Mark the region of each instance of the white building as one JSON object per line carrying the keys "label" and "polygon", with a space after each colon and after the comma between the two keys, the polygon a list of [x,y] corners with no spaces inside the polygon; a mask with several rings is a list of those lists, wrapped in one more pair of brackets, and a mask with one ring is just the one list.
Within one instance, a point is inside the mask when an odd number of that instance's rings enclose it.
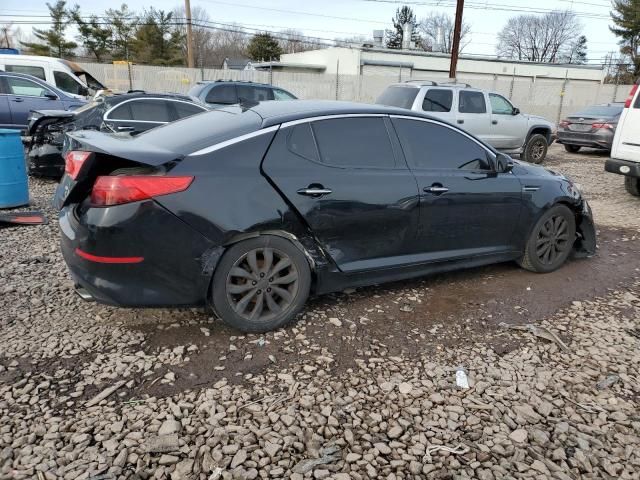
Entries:
{"label": "white building", "polygon": [[[353,48],[335,47],[281,55],[279,62],[264,62],[253,65],[258,69],[273,69],[274,71],[309,72],[346,75],[389,75],[404,80],[411,78],[422,79],[444,80],[449,78],[450,54],[407,50],[394,50],[377,47],[362,46]],[[573,83],[603,83],[605,75],[603,67],[590,65],[536,63],[532,62],[507,60],[476,56],[461,55],[458,62],[458,77],[466,81],[480,80],[527,79],[534,81],[539,78],[563,80],[567,79]]]}

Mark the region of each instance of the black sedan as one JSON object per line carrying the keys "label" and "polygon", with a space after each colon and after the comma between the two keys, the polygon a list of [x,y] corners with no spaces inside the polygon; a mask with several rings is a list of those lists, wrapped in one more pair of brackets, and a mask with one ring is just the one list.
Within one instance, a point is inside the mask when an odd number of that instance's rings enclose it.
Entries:
{"label": "black sedan", "polygon": [[592,106],[571,115],[559,123],[557,131],[557,142],[563,144],[566,151],[576,154],[583,146],[603,150],[611,150],[616,127],[625,103],[610,103]]}
{"label": "black sedan", "polygon": [[191,96],[176,94],[161,94],[133,91],[128,93],[101,97],[73,111],[45,110],[35,110],[29,116],[27,129],[29,170],[30,175],[59,178],[63,175],[65,163],[62,154],[64,133],[84,129],[90,129],[113,133],[121,133],[135,135],[164,124],[206,111],[209,109]]}
{"label": "black sedan", "polygon": [[250,108],[237,106],[193,116],[126,140],[92,131],[71,133],[66,160],[66,174],[57,191],[63,254],[82,296],[122,306],[179,306],[210,305],[225,322],[243,331],[258,332],[278,328],[293,320],[310,295],[498,262],[515,261],[528,270],[547,273],[560,267],[570,255],[587,256],[594,253],[596,240],[590,208],[573,183],[561,175],[537,166],[512,160],[454,126],[413,111],[351,103],[294,101],[261,103]]}

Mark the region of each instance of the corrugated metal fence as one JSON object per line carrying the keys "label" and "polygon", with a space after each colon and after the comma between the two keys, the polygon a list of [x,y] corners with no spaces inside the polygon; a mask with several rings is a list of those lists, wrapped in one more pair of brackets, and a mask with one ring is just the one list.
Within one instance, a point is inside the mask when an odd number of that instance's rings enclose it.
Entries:
{"label": "corrugated metal fence", "polygon": [[[197,81],[224,79],[253,81],[272,84],[290,91],[302,99],[322,99],[345,100],[372,103],[387,85],[400,81],[399,75],[341,75],[294,72],[244,71],[147,66],[141,65],[82,63],[85,69],[110,88],[117,90],[142,89],[148,91],[186,93]],[[467,78],[462,74],[457,80],[479,88],[495,91],[507,97],[525,113],[540,115],[556,123],[562,117],[589,105],[624,100],[632,86],[626,85],[601,84],[593,82],[536,78]],[[411,76],[409,69],[400,79],[435,79],[425,74]]]}

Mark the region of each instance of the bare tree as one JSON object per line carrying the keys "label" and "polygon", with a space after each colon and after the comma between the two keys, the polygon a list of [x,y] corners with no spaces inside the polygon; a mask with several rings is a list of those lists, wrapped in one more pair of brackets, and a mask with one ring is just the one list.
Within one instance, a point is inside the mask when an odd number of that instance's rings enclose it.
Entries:
{"label": "bare tree", "polygon": [[20,28],[13,25],[14,24],[10,22],[0,25],[0,47],[12,48],[16,48],[20,45],[22,40],[24,40],[22,32]]}
{"label": "bare tree", "polygon": [[373,45],[374,41],[373,39],[364,35],[355,35],[351,37],[334,38],[334,43],[338,46],[343,46],[352,47],[361,46],[367,44]]}
{"label": "bare tree", "polygon": [[582,26],[573,12],[569,11],[555,11],[542,15],[521,15],[510,18],[505,26],[498,35],[498,41],[497,52],[499,56],[513,59],[555,63],[560,62],[567,58],[567,51],[575,46],[575,39],[579,37],[582,30]]}
{"label": "bare tree", "polygon": [[214,30],[211,44],[212,48],[210,56],[211,60],[204,65],[216,68],[220,68],[226,58],[248,58],[247,49],[250,37],[239,25],[231,24],[231,25],[219,27],[217,30]]}
{"label": "bare tree", "polygon": [[[195,64],[198,66],[211,63],[213,53],[212,48],[214,32],[210,24],[211,20],[206,10],[200,7],[196,6],[191,9],[192,31]],[[181,52],[186,60],[187,54],[186,15],[184,6],[176,7],[173,11],[173,16],[176,20],[178,24],[175,28],[179,33],[181,40]]]}
{"label": "bare tree", "polygon": [[323,47],[322,43],[320,40],[305,36],[301,31],[294,29],[287,29],[278,33],[278,41],[284,53],[295,53],[318,49]]}
{"label": "bare tree", "polygon": [[[447,14],[431,12],[429,15],[421,20],[418,25],[418,29],[423,39],[423,48],[428,51],[447,53],[451,53],[453,41],[454,23],[454,19]],[[471,26],[463,22],[461,31],[460,48],[460,53],[470,42]]]}

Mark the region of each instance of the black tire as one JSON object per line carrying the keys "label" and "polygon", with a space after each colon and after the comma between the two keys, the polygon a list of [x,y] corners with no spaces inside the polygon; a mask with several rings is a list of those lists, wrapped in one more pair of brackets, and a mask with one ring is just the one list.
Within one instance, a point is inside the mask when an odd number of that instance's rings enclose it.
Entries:
{"label": "black tire", "polygon": [[533,134],[528,140],[524,148],[522,156],[524,160],[530,163],[541,164],[545,158],[547,153],[548,147],[546,136],[539,134]]}
{"label": "black tire", "polygon": [[637,178],[625,176],[625,188],[628,193],[636,197],[640,197],[640,178]]}
{"label": "black tire", "polygon": [[543,214],[534,227],[527,242],[524,254],[519,263],[521,267],[527,270],[540,273],[552,272],[562,266],[572,252],[576,237],[576,231],[575,216],[569,208],[563,205],[556,205]]}
{"label": "black tire", "polygon": [[577,153],[581,148],[581,146],[577,145],[564,144],[564,147],[567,152],[572,153]]}
{"label": "black tire", "polygon": [[240,242],[229,248],[220,260],[213,277],[211,295],[212,305],[215,311],[226,324],[242,332],[260,333],[283,327],[293,321],[304,305],[308,297],[311,284],[311,273],[309,264],[303,252],[291,242],[278,236],[266,235]]}

